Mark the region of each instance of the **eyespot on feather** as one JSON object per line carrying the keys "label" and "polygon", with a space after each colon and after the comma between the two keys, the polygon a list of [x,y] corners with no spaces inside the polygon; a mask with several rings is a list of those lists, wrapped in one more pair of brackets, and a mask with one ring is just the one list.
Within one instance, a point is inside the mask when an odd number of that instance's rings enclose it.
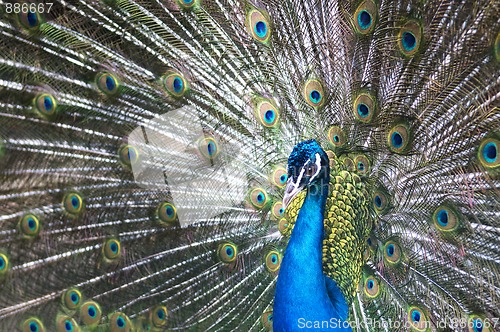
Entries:
{"label": "eyespot on feather", "polygon": [[329,141],[335,148],[339,148],[344,146],[347,142],[347,137],[344,131],[341,127],[337,126],[333,126],[329,128],[328,135]]}
{"label": "eyespot on feather", "polygon": [[119,92],[120,88],[120,82],[116,76],[108,72],[101,72],[96,75],[95,81],[98,88],[102,93],[108,96],[112,96],[117,94]]}
{"label": "eyespot on feather", "polygon": [[272,29],[271,22],[266,12],[252,8],[247,14],[245,24],[248,31],[254,40],[264,44],[269,44],[272,33]]}
{"label": "eyespot on feather", "polygon": [[380,296],[380,285],[378,279],[376,278],[372,275],[368,276],[364,279],[364,292],[365,296],[371,299],[374,299]]}
{"label": "eyespot on feather", "polygon": [[433,221],[435,226],[439,231],[444,232],[452,232],[456,231],[459,227],[460,223],[460,219],[458,214],[456,210],[450,206],[446,205],[441,205],[437,207],[432,216]]}
{"label": "eyespot on feather", "polygon": [[353,113],[356,119],[361,122],[366,123],[371,123],[376,114],[376,104],[377,106],[376,100],[374,96],[365,92],[361,92],[356,98],[353,104]]}
{"label": "eyespot on feather", "polygon": [[268,195],[265,189],[259,187],[252,190],[251,189],[248,199],[250,203],[254,208],[258,209],[262,209],[269,205],[270,200]]}
{"label": "eyespot on feather", "polygon": [[273,171],[271,175],[271,183],[279,188],[284,188],[286,185],[288,178],[287,170],[283,167],[276,167]]}
{"label": "eyespot on feather", "polygon": [[79,326],[78,325],[75,320],[71,317],[66,315],[59,315],[56,319],[56,331],[59,332],[79,332],[80,330]]}
{"label": "eyespot on feather", "polygon": [[275,128],[279,125],[279,121],[280,115],[278,110],[276,106],[269,100],[261,99],[256,105],[254,111],[256,119],[266,128]]}
{"label": "eyespot on feather", "polygon": [[356,32],[363,35],[367,35],[373,32],[378,18],[378,10],[375,2],[370,0],[366,0],[361,3],[357,8],[354,14],[353,20]]}
{"label": "eyespot on feather", "polygon": [[274,203],[272,208],[271,211],[272,216],[274,220],[277,220],[284,216],[284,210],[283,203],[280,201]]}
{"label": "eyespot on feather", "polygon": [[411,133],[409,127],[405,124],[397,124],[391,128],[387,135],[387,145],[390,150],[395,153],[400,154],[405,154],[410,149],[411,145]]}
{"label": "eyespot on feather", "polygon": [[8,273],[10,266],[10,261],[8,256],[7,255],[7,254],[0,252],[0,278],[4,277]]}
{"label": "eyespot on feather", "polygon": [[81,214],[83,212],[84,208],[84,204],[83,197],[79,193],[73,192],[69,192],[65,194],[62,203],[64,211],[71,216],[77,216]]}
{"label": "eyespot on feather", "polygon": [[128,316],[121,312],[115,312],[109,316],[109,326],[110,332],[128,332],[132,331],[132,324]]}
{"label": "eyespot on feather", "polygon": [[264,311],[261,317],[261,323],[265,330],[268,331],[272,331],[273,321],[273,310],[267,310],[265,311]]}
{"label": "eyespot on feather", "polygon": [[412,329],[416,331],[428,331],[428,320],[424,310],[416,306],[412,306],[408,309],[407,313],[407,317],[408,321],[410,324]]}
{"label": "eyespot on feather", "polygon": [[409,57],[413,56],[418,52],[421,47],[423,31],[421,24],[415,20],[410,20],[403,25],[400,29],[398,33],[398,46],[403,55]]}
{"label": "eyespot on feather", "polygon": [[220,146],[218,141],[212,136],[204,136],[198,140],[198,151],[199,153],[205,160],[210,161],[215,160],[218,156],[220,152]]}
{"label": "eyespot on feather", "polygon": [[281,262],[281,257],[280,253],[276,250],[271,250],[265,254],[265,259],[264,257],[265,262],[265,266],[268,272],[273,273],[277,272],[279,270]]}
{"label": "eyespot on feather", "polygon": [[390,204],[390,197],[386,190],[382,188],[378,188],[374,193],[372,197],[374,210],[380,215],[384,214],[388,211]]}
{"label": "eyespot on feather", "polygon": [[468,323],[467,327],[469,332],[493,332],[493,329],[491,329],[492,325],[493,325],[491,321],[488,324],[488,320],[484,316],[476,314],[470,314],[468,318]]}
{"label": "eyespot on feather", "polygon": [[46,332],[45,326],[41,320],[35,317],[29,317],[31,318],[27,318],[22,324],[21,327],[23,332]]}
{"label": "eyespot on feather", "polygon": [[18,20],[22,28],[26,30],[31,32],[36,31],[39,29],[42,22],[42,18],[40,14],[37,10],[31,11],[33,10],[28,10],[25,12],[21,11],[18,15]]}
{"label": "eyespot on feather", "polygon": [[161,203],[160,203],[156,211],[156,216],[158,221],[159,219],[160,223],[162,223],[167,225],[171,225],[177,221],[177,210],[174,205],[168,202],[163,202]]}
{"label": "eyespot on feather", "polygon": [[154,327],[159,328],[163,328],[167,325],[168,321],[168,312],[166,307],[162,305],[158,305],[152,309],[150,316]]}
{"label": "eyespot on feather", "polygon": [[304,85],[303,96],[306,102],[311,106],[315,108],[319,108],[324,105],[325,99],[325,94],[324,90],[323,85],[319,80],[315,79],[308,79]]}
{"label": "eyespot on feather", "polygon": [[491,137],[485,139],[480,143],[478,153],[478,158],[481,165],[487,169],[491,170],[495,170],[499,168],[500,164],[500,159],[498,156],[500,145],[500,140]]}
{"label": "eyespot on feather", "polygon": [[283,236],[289,236],[289,231],[290,225],[287,219],[285,218],[281,218],[278,224],[278,229]]}
{"label": "eyespot on feather", "polygon": [[226,242],[219,244],[219,245],[217,249],[217,256],[221,262],[228,264],[228,263],[232,263],[236,260],[238,253],[238,249],[236,245],[234,243],[230,242]]}
{"label": "eyespot on feather", "polygon": [[129,167],[136,164],[139,160],[139,152],[137,148],[131,145],[126,144],[128,145],[125,145],[121,146],[118,152],[119,159],[122,164],[128,167]]}
{"label": "eyespot on feather", "polygon": [[176,98],[180,98],[186,94],[189,89],[189,83],[181,73],[174,70],[168,70],[162,77],[163,88],[172,96]]}
{"label": "eyespot on feather", "polygon": [[199,7],[201,3],[201,0],[177,0],[177,2],[181,8],[182,8],[186,10],[191,10],[195,9]]}
{"label": "eyespot on feather", "polygon": [[391,265],[396,265],[400,263],[402,258],[402,251],[400,245],[396,242],[392,240],[388,240],[384,245],[384,257],[385,261]]}
{"label": "eyespot on feather", "polygon": [[33,101],[34,108],[37,114],[42,117],[49,118],[53,118],[57,113],[57,109],[58,103],[54,96],[48,93],[41,93],[36,96]]}
{"label": "eyespot on feather", "polygon": [[102,249],[104,257],[109,260],[114,260],[120,257],[121,253],[121,244],[119,240],[112,238],[106,240],[104,244]]}
{"label": "eyespot on feather", "polygon": [[78,308],[80,306],[82,299],[82,295],[80,291],[76,288],[70,288],[64,292],[62,296],[62,303],[64,307],[70,310],[74,310]]}
{"label": "eyespot on feather", "polygon": [[35,238],[40,232],[40,223],[39,219],[36,215],[29,213],[27,213],[22,216],[19,222],[18,227],[19,230],[23,236],[23,237],[28,238]]}
{"label": "eyespot on feather", "polygon": [[96,302],[92,301],[87,301],[81,305],[79,312],[80,320],[84,325],[89,326],[95,326],[101,321],[102,315],[102,311],[100,307]]}
{"label": "eyespot on feather", "polygon": [[370,164],[370,160],[364,155],[359,155],[355,157],[353,161],[356,168],[357,173],[361,176],[364,176],[369,174],[371,165]]}

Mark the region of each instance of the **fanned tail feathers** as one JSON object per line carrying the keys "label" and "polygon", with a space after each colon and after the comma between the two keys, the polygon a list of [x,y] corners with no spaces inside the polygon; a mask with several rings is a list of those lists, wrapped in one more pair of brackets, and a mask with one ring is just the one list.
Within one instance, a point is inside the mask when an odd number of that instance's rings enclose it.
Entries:
{"label": "fanned tail feathers", "polygon": [[[52,5],[44,1],[25,1],[29,14],[11,2],[0,1],[0,284],[0,326],[2,330],[41,331],[108,331],[184,330],[189,331],[271,331],[273,298],[280,263],[293,222],[282,206],[287,157],[296,142],[315,137],[328,152],[333,168],[332,185],[347,212],[353,199],[347,182],[362,181],[355,202],[366,203],[366,220],[342,224],[326,215],[325,224],[332,229],[347,227],[366,241],[356,257],[356,284],[341,290],[353,298],[349,318],[356,331],[393,331],[389,322],[407,322],[402,330],[469,330],[453,324],[452,318],[475,324],[494,324],[500,316],[500,248],[499,150],[500,146],[500,4],[497,0],[411,1],[355,1],[131,0],[73,1],[54,0]],[[336,248],[330,268],[342,260],[341,242],[325,241],[325,250]]]}

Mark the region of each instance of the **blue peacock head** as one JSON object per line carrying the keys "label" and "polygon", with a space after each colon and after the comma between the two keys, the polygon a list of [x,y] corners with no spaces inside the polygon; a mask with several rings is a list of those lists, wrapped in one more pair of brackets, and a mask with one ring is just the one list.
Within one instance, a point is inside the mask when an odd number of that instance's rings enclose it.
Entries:
{"label": "blue peacock head", "polygon": [[330,172],[329,159],[327,154],[315,140],[311,139],[297,144],[290,155],[288,161],[288,179],[283,200],[283,204],[285,208],[294,197],[304,189],[313,186],[328,186],[329,182]]}

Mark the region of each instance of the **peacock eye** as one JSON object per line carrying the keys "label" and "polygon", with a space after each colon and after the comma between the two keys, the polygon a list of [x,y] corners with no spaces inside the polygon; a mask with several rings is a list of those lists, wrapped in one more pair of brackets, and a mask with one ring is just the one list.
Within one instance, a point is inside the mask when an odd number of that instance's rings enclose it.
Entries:
{"label": "peacock eye", "polygon": [[312,164],[308,166],[305,169],[305,174],[306,176],[310,176],[314,175],[317,171],[317,166],[314,164]]}

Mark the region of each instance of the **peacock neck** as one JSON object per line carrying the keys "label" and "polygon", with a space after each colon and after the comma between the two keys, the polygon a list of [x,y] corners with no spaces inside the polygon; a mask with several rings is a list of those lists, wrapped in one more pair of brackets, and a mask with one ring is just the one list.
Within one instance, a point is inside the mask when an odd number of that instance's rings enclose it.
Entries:
{"label": "peacock neck", "polygon": [[293,327],[297,327],[297,320],[301,318],[327,320],[333,317],[340,317],[334,308],[327,292],[325,278],[322,265],[322,251],[324,232],[324,226],[323,221],[326,202],[328,195],[328,177],[323,183],[310,186],[303,204],[300,210],[281,265],[277,284],[274,308],[276,331],[296,331]]}
{"label": "peacock neck", "polygon": [[324,233],[324,214],[326,202],[328,195],[328,185],[316,184],[309,187],[305,200],[299,212],[295,226],[291,236],[289,244],[293,244],[293,247],[299,247],[309,252],[311,256],[307,259],[315,258],[322,267],[321,256],[322,258],[322,251],[321,251]]}

